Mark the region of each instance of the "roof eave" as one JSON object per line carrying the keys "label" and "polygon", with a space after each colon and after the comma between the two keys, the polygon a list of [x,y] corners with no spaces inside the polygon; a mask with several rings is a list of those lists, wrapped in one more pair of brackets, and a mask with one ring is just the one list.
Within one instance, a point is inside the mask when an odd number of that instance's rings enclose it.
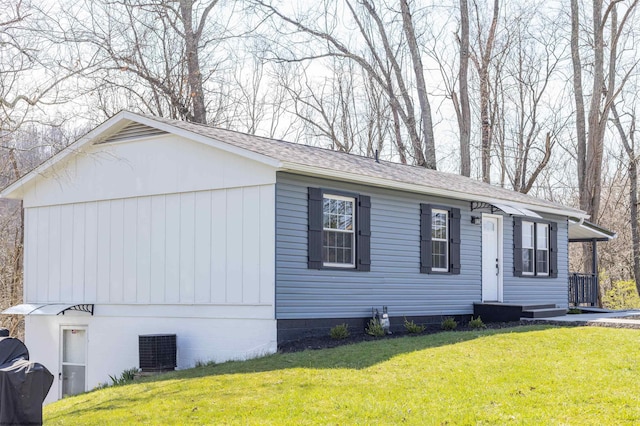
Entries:
{"label": "roof eave", "polygon": [[341,179],[373,186],[382,187],[401,190],[409,192],[419,193],[450,198],[467,201],[476,201],[490,203],[497,200],[517,206],[521,206],[538,212],[582,219],[586,219],[589,217],[586,213],[579,210],[567,208],[557,208],[549,206],[543,206],[536,204],[518,202],[511,200],[486,196],[447,189],[434,188],[419,184],[414,184],[386,179],[377,177],[366,176],[354,173],[324,169],[322,167],[303,165],[297,163],[283,162],[281,170],[313,176],[334,179]]}
{"label": "roof eave", "polygon": [[280,168],[282,164],[279,160],[222,142],[210,137],[205,136],[142,116],[126,111],[121,111],[92,130],[85,135],[68,146],[58,153],[51,157],[29,172],[3,189],[0,193],[0,198],[8,198],[21,199],[23,195],[17,192],[34,179],[65,159],[72,154],[78,152],[85,146],[107,138],[131,122],[136,122],[165,131],[169,133],[202,143],[215,148],[247,158],[275,168]]}
{"label": "roof eave", "polygon": [[23,197],[17,194],[18,190],[23,187],[37,177],[72,154],[77,152],[84,146],[108,133],[110,134],[122,127],[118,125],[123,123],[128,112],[122,111],[115,115],[98,126],[79,139],[67,146],[63,150],[49,158],[33,169],[3,189],[0,193],[0,198],[15,198],[20,199]]}
{"label": "roof eave", "polygon": [[585,220],[570,218],[569,228],[576,226],[581,227],[586,229],[594,235],[590,237],[569,238],[569,242],[581,242],[602,241],[610,241],[617,238],[617,233],[589,222]]}

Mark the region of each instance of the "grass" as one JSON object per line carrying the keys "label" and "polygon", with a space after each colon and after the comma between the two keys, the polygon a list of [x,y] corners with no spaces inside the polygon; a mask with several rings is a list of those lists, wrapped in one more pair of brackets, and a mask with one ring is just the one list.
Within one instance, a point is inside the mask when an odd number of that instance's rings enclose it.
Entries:
{"label": "grass", "polygon": [[231,362],[167,374],[156,380],[105,389],[65,399],[45,407],[45,425],[175,424],[443,424],[637,424],[640,420],[640,331],[592,327],[564,328],[527,326],[510,329],[453,332],[368,342],[325,350],[280,354],[244,362]]}

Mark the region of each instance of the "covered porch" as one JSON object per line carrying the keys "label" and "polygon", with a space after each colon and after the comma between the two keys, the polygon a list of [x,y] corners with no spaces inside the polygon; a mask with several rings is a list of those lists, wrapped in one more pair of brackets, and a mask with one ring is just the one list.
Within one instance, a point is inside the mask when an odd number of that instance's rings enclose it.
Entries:
{"label": "covered porch", "polygon": [[591,272],[575,272],[569,271],[569,306],[575,307],[584,306],[599,306],[598,252],[597,247],[599,242],[606,242],[611,240],[616,237],[616,233],[591,223],[584,220],[579,220],[570,218],[568,231],[569,233],[569,243],[591,243]]}

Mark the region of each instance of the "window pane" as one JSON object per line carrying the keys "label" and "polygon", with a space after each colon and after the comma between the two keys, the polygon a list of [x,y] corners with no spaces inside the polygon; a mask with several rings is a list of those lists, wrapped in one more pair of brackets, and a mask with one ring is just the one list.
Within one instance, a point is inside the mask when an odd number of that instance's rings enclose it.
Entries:
{"label": "window pane", "polygon": [[344,228],[342,229],[349,230],[353,230],[353,221],[352,216],[348,215],[345,215],[344,218]]}
{"label": "window pane", "polygon": [[436,239],[447,240],[447,213],[442,211],[437,211],[435,209],[432,213],[432,239]]}
{"label": "window pane", "polygon": [[324,199],[323,222],[324,231],[323,234],[323,251],[325,263],[353,265],[353,240],[355,235],[354,226],[355,199],[341,196],[337,196],[326,195]]}
{"label": "window pane", "polygon": [[353,240],[354,234],[350,233],[345,233],[344,236],[345,236],[344,243],[343,247],[351,249],[353,248]]}
{"label": "window pane", "polygon": [[522,252],[523,259],[522,264],[522,268],[523,272],[526,272],[533,273],[534,269],[533,258],[533,249],[523,249]]}
{"label": "window pane", "polygon": [[344,259],[344,263],[350,264],[353,263],[352,254],[353,253],[351,248],[345,248],[344,251],[345,256]]}
{"label": "window pane", "polygon": [[330,214],[331,209],[330,207],[332,199],[324,198],[323,201],[323,214],[326,216],[329,212]]}
{"label": "window pane", "polygon": [[546,224],[536,224],[537,228],[536,243],[536,248],[541,249],[548,249],[548,225]]}
{"label": "window pane", "polygon": [[530,222],[522,222],[522,248],[534,248],[534,234],[533,229],[534,224]]}
{"label": "window pane", "polygon": [[537,271],[536,269],[537,274],[547,274],[549,273],[548,266],[548,251],[546,250],[537,250],[536,255]]}
{"label": "window pane", "polygon": [[447,269],[447,243],[442,241],[432,241],[432,268],[439,269]]}
{"label": "window pane", "polygon": [[336,263],[336,259],[337,257],[336,252],[336,248],[334,247],[329,247],[328,249],[328,253],[326,261],[330,263]]}

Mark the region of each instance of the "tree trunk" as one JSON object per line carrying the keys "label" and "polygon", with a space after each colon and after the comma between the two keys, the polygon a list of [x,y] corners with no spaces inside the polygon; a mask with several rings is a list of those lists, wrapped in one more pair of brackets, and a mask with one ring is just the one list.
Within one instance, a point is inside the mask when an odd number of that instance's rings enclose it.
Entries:
{"label": "tree trunk", "polygon": [[491,171],[491,154],[492,132],[492,123],[489,103],[491,94],[490,81],[490,67],[493,49],[495,42],[495,36],[498,20],[499,4],[499,0],[494,0],[493,13],[491,24],[483,47],[480,38],[480,33],[478,36],[478,42],[480,53],[472,58],[475,66],[478,73],[480,89],[480,109],[481,131],[481,162],[482,180],[487,183],[490,183]]}
{"label": "tree trunk", "polygon": [[613,116],[613,121],[615,126],[618,131],[622,143],[628,158],[628,167],[630,184],[629,193],[630,215],[629,219],[631,224],[632,246],[633,262],[634,278],[638,294],[640,295],[640,237],[638,223],[638,184],[637,159],[635,153],[635,145],[634,141],[635,127],[635,112],[632,116],[631,124],[628,137],[622,126],[615,104],[612,104],[611,109]]}
{"label": "tree trunk", "polygon": [[585,187],[586,165],[586,129],[585,112],[582,79],[582,67],[579,49],[579,11],[578,0],[571,0],[571,52],[573,71],[573,81],[574,97],[576,109],[576,127],[578,186],[580,195],[580,205],[582,208],[583,188]]}
{"label": "tree trunk", "polygon": [[206,124],[206,110],[203,89],[203,85],[198,52],[198,46],[200,35],[199,31],[193,29],[193,0],[180,0],[180,14],[184,28],[184,33],[186,54],[188,78],[189,89],[192,102],[193,112],[191,121],[198,123]]}
{"label": "tree trunk", "polygon": [[467,0],[460,0],[461,21],[460,50],[459,87],[460,96],[458,122],[460,134],[460,160],[461,158],[460,172],[462,176],[470,177],[471,172],[470,157],[470,129],[471,125],[468,86],[469,37],[469,14]]}
{"label": "tree trunk", "polygon": [[423,67],[411,16],[407,0],[400,0],[403,23],[403,27],[411,56],[417,88],[418,98],[421,110],[422,132],[424,141],[425,167],[435,170],[436,166],[435,144],[434,139],[431,111],[427,93]]}

